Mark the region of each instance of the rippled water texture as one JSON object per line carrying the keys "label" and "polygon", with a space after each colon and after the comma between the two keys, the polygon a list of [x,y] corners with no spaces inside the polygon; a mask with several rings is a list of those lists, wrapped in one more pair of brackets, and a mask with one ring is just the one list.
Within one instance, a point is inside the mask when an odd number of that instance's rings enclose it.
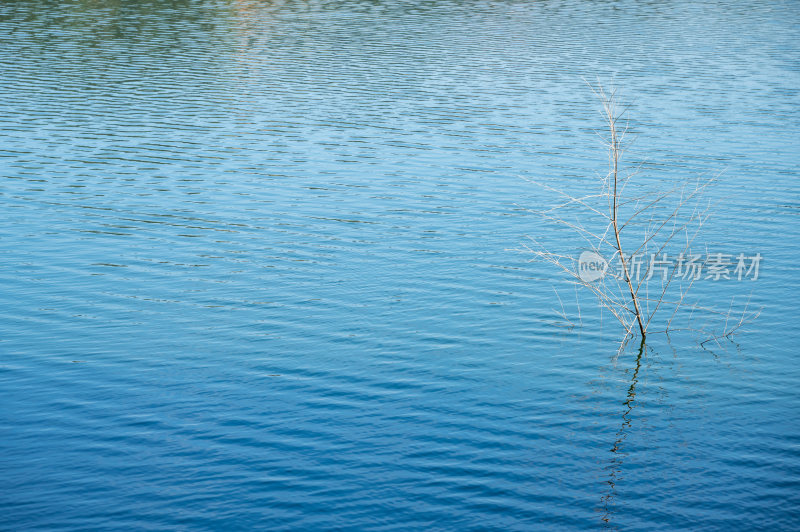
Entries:
{"label": "rippled water texture", "polygon": [[[520,530],[585,528],[731,530],[800,529],[800,400],[798,276],[800,5],[796,2],[381,1],[2,1],[0,15],[0,529],[223,529]],[[758,281],[704,283],[697,294],[718,301],[746,292],[764,312],[748,331],[719,349],[682,338],[654,338],[643,352],[617,350],[616,329],[590,305],[582,307],[583,328],[561,328],[554,291],[557,273],[516,251],[528,235],[557,240],[525,209],[542,207],[545,199],[525,177],[583,191],[605,170],[606,156],[594,132],[603,122],[584,78],[615,84],[630,107],[631,161],[644,160],[641,184],[656,184],[695,174],[722,172],[703,242],[718,251],[761,253],[765,261]]]}

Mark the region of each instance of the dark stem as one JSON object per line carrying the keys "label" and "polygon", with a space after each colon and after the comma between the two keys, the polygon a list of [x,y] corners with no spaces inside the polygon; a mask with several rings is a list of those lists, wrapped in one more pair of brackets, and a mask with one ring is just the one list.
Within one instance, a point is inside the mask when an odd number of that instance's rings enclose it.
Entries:
{"label": "dark stem", "polygon": [[646,337],[646,327],[644,323],[636,292],[633,287],[622,248],[620,238],[620,231],[618,227],[617,217],[618,205],[618,169],[620,150],[616,127],[616,118],[613,112],[613,100],[607,103],[607,112],[611,134],[611,145],[613,165],[612,167],[613,187],[611,215],[611,222],[613,227],[616,243],[617,252],[619,253],[625,282],[628,286],[634,307],[634,311],[642,339]]}

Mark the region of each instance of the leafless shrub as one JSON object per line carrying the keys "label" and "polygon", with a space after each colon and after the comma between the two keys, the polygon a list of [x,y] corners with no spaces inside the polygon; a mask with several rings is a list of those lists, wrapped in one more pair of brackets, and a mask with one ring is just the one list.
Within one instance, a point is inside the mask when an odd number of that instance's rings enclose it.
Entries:
{"label": "leafless shrub", "polygon": [[[626,146],[625,140],[628,129],[624,108],[620,108],[615,90],[608,93],[598,84],[590,87],[601,103],[607,133],[600,135],[608,150],[608,173],[599,179],[599,191],[586,195],[573,195],[560,188],[525,178],[559,197],[559,203],[545,210],[528,210],[544,221],[565,230],[580,241],[587,250],[581,256],[553,251],[534,238],[523,247],[537,260],[552,264],[567,277],[566,282],[594,293],[601,308],[611,313],[623,328],[625,340],[639,336],[643,342],[648,335],[682,330],[700,333],[706,342],[729,337],[761,312],[748,310],[749,302],[741,312],[734,312],[734,300],[728,310],[719,310],[689,299],[689,293],[697,277],[692,277],[686,282],[675,267],[668,274],[665,268],[656,279],[651,261],[647,274],[642,279],[634,269],[636,257],[690,256],[691,247],[709,216],[711,203],[703,198],[717,177],[701,177],[680,180],[664,190],[630,193],[632,180],[641,168],[627,171],[621,163]],[[596,279],[588,278],[579,269],[583,255],[588,252],[608,263],[619,261],[619,271]],[[568,320],[562,304],[561,316]]]}

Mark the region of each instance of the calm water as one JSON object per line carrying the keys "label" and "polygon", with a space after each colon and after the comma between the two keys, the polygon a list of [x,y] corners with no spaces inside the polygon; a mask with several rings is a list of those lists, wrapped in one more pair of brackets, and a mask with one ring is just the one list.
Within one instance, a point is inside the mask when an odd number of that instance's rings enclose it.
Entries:
{"label": "calm water", "polygon": [[[0,7],[0,479],[1,529],[298,529],[441,530],[630,529],[797,529],[800,525],[799,209],[800,117],[800,5],[796,2],[683,2],[363,1],[3,1]],[[641,183],[654,184],[699,173],[725,171],[713,193],[721,201],[702,238],[714,250],[764,255],[760,279],[698,284],[698,296],[724,304],[731,296],[749,292],[765,312],[736,342],[704,349],[691,339],[654,338],[640,357],[634,348],[616,356],[616,330],[591,307],[582,306],[584,328],[566,330],[553,310],[555,272],[515,251],[528,235],[554,239],[525,208],[542,207],[544,198],[524,177],[584,190],[607,162],[593,130],[602,127],[597,102],[581,78],[607,80],[622,88],[636,140],[630,158],[647,160]]]}

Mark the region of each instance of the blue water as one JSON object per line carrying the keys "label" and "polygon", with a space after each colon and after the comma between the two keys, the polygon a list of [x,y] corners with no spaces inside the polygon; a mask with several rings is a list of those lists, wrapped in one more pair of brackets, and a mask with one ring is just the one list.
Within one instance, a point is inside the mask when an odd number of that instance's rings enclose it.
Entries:
{"label": "blue water", "polygon": [[[799,282],[800,3],[786,2],[397,1],[3,1],[0,10],[0,529],[56,529],[495,530],[590,529],[800,529]],[[635,138],[628,160],[645,161],[640,183],[649,187],[692,175],[722,173],[711,195],[717,202],[701,241],[715,251],[764,255],[759,280],[697,283],[697,297],[721,306],[744,293],[763,314],[734,340],[702,345],[692,336],[652,337],[642,351],[631,345],[618,354],[619,330],[590,301],[581,305],[580,327],[565,327],[553,289],[561,281],[556,271],[517,251],[530,235],[571,247],[528,210],[547,206],[541,189],[524,178],[590,192],[608,160],[594,131],[603,127],[599,104],[582,78],[619,86]]]}

